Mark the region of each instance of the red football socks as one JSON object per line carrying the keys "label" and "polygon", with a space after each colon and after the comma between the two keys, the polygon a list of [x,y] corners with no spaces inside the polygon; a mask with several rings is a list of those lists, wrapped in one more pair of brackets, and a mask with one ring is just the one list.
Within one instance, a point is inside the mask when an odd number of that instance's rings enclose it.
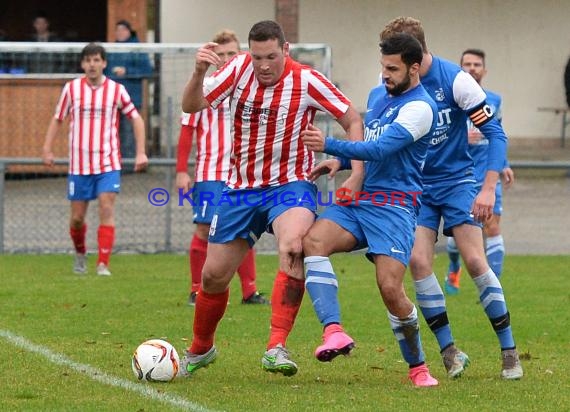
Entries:
{"label": "red football socks", "polygon": [[102,263],[107,266],[109,265],[110,255],[111,255],[115,237],[115,230],[114,226],[100,225],[98,229],[98,246],[99,256],[97,264]]}
{"label": "red football socks", "polygon": [[87,227],[85,223],[81,228],[77,228],[71,227],[70,228],[69,232],[74,245],[74,247],[77,253],[82,254],[86,254],[86,244],[85,242]]}
{"label": "red football socks", "polygon": [[222,318],[226,309],[229,297],[229,289],[222,293],[216,294],[210,294],[199,289],[196,299],[193,329],[194,334],[190,350],[191,354],[203,354],[210,350],[214,343],[214,336],[219,322]]}
{"label": "red football socks", "polygon": [[267,349],[271,349],[280,343],[285,346],[287,338],[292,329],[304,295],[304,280],[290,277],[284,271],[279,271],[275,280],[271,300],[272,309],[270,337]]}
{"label": "red football socks", "polygon": [[237,271],[240,278],[243,300],[248,298],[257,291],[256,282],[256,274],[255,253],[254,249],[250,249],[244,258]]}

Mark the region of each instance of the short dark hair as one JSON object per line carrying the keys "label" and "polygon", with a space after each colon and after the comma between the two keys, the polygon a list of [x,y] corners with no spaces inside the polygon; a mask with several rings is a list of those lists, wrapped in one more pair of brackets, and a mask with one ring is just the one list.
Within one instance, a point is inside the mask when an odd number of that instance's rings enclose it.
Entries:
{"label": "short dark hair", "polygon": [[282,47],[285,43],[285,36],[282,28],[277,22],[270,20],[264,20],[266,21],[261,21],[253,25],[249,33],[248,39],[248,43],[252,41],[257,41],[278,40],[279,47]]}
{"label": "short dark hair", "polygon": [[81,52],[80,57],[82,61],[86,56],[100,55],[103,60],[106,61],[106,52],[104,48],[104,47],[99,44],[95,43],[90,43],[84,47]]}
{"label": "short dark hair", "polygon": [[412,35],[405,33],[396,33],[381,41],[380,45],[381,51],[383,55],[393,55],[400,54],[403,62],[409,67],[416,63],[421,64],[423,57],[423,51],[422,46],[418,40]]}
{"label": "short dark hair", "polygon": [[486,56],[484,51],[480,49],[472,48],[471,49],[467,49],[462,53],[460,62],[462,63],[463,61],[463,57],[467,54],[471,54],[477,56],[481,58],[483,62],[483,66],[485,66],[485,58]]}

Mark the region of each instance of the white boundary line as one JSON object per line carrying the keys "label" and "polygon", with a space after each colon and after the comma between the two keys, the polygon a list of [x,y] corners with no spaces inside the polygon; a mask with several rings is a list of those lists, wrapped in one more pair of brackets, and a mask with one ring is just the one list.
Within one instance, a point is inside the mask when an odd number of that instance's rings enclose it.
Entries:
{"label": "white boundary line", "polygon": [[187,400],[181,397],[171,394],[162,393],[146,384],[140,383],[136,383],[120,378],[109,375],[89,365],[75,362],[61,354],[56,353],[45,347],[37,345],[23,337],[15,334],[9,331],[0,329],[0,337],[4,338],[11,343],[29,352],[35,353],[44,357],[54,364],[65,366],[87,376],[91,379],[110,386],[122,388],[132,392],[138,393],[147,398],[169,404],[176,407],[189,411],[204,412],[215,412],[199,404]]}

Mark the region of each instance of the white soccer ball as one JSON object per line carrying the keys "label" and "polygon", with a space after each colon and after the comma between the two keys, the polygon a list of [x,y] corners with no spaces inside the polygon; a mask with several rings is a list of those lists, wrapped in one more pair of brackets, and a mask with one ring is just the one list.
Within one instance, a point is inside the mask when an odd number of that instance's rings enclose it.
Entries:
{"label": "white soccer ball", "polygon": [[138,346],[133,355],[132,362],[132,369],[138,380],[153,382],[167,382],[173,380],[177,375],[179,368],[180,360],[175,348],[169,342],[159,339],[152,339],[144,342]]}

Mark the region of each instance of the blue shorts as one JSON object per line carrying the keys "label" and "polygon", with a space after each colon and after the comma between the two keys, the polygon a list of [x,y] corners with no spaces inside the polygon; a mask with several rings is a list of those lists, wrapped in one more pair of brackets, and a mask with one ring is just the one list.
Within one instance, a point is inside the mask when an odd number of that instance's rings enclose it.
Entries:
{"label": "blue shorts", "polygon": [[446,236],[452,236],[451,228],[464,224],[468,224],[482,227],[482,224],[474,220],[472,213],[472,208],[474,200],[478,192],[477,187],[474,183],[468,182],[442,187],[424,187],[421,197],[421,206],[418,218],[418,225],[434,230],[437,234],[442,218],[444,223],[443,228],[443,234]]}
{"label": "blue shorts", "polygon": [[246,239],[251,248],[264,232],[272,233],[271,224],[276,218],[289,209],[296,207],[302,207],[316,213],[317,204],[316,199],[317,187],[312,183],[305,181],[296,181],[281,186],[258,189],[224,189],[211,223],[208,241],[214,243],[226,243],[239,238]]}
{"label": "blue shorts", "polygon": [[416,221],[415,211],[409,209],[387,205],[381,206],[366,202],[358,205],[341,206],[334,204],[327,208],[318,218],[331,220],[353,235],[357,241],[357,245],[354,250],[368,247],[367,255],[385,255],[396,259],[407,267],[409,261],[415,237]]}
{"label": "blue shorts", "polygon": [[205,181],[201,182],[195,183],[192,194],[193,208],[193,222],[197,224],[205,224],[209,225],[212,221],[216,209],[216,205],[219,204],[223,191],[226,186],[223,181]]}
{"label": "blue shorts", "polygon": [[120,193],[120,171],[117,170],[93,175],[68,175],[68,189],[67,198],[71,201],[90,201],[96,199],[101,193],[108,192]]}

